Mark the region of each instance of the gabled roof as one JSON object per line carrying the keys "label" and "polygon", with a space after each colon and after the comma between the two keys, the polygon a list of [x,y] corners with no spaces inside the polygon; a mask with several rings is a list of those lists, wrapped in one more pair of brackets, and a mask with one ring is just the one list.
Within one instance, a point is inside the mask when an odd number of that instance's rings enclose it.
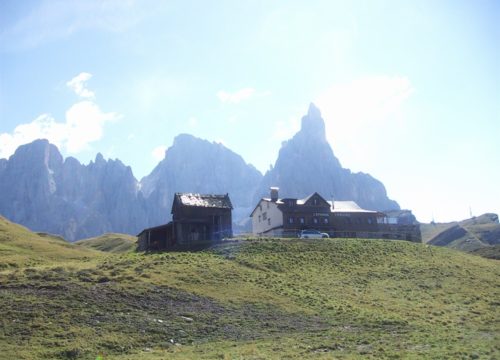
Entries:
{"label": "gabled roof", "polygon": [[228,193],[224,195],[212,194],[183,193],[176,193],[175,196],[174,202],[177,201],[179,205],[184,206],[199,207],[212,208],[233,209]]}
{"label": "gabled roof", "polygon": [[319,193],[315,192],[313,193],[307,197],[303,199],[298,200],[296,204],[303,205],[309,202],[313,197],[317,197],[318,198],[326,204],[329,204]]}
{"label": "gabled roof", "polygon": [[[322,199],[330,205],[330,211],[333,213],[362,213],[379,214],[383,215],[384,214],[376,211],[362,209],[355,201],[327,201],[321,196],[316,192],[303,199],[292,199],[296,200],[296,204],[299,206],[303,205],[315,195],[316,195]],[[269,198],[262,198],[256,206],[250,215],[252,217],[255,211],[262,202],[272,202],[278,204],[284,204],[288,198],[281,198],[273,201]]]}

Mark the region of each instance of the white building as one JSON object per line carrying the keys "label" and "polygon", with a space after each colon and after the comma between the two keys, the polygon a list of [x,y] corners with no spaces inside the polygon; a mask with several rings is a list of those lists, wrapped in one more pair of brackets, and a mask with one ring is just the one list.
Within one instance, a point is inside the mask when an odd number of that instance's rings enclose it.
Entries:
{"label": "white building", "polygon": [[252,231],[255,235],[266,236],[295,236],[302,229],[314,229],[329,233],[332,236],[354,236],[358,233],[373,233],[378,231],[378,221],[385,215],[375,211],[362,209],[353,201],[326,201],[319,193],[314,193],[304,199],[282,198],[278,196],[279,188],[272,187],[270,197],[261,199],[250,215],[252,219]]}

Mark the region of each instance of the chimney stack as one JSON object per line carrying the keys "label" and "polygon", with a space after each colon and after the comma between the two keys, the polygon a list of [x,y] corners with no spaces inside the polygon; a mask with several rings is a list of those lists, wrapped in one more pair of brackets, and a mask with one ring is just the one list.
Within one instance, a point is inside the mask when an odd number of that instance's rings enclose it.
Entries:
{"label": "chimney stack", "polygon": [[270,187],[270,192],[271,200],[272,202],[276,202],[278,199],[278,197],[279,187]]}

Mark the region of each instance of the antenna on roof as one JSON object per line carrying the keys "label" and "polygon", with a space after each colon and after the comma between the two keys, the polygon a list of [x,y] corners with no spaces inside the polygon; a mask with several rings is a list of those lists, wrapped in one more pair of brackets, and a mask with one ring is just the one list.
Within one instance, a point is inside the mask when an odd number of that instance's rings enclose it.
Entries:
{"label": "antenna on roof", "polygon": [[470,218],[473,218],[473,215],[472,210],[470,204],[469,207]]}

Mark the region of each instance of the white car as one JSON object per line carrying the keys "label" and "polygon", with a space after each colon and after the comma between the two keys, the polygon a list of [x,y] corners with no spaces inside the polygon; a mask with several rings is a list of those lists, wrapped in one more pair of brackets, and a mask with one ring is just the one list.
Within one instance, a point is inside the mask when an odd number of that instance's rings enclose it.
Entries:
{"label": "white car", "polygon": [[317,238],[329,238],[329,236],[327,233],[323,233],[319,231],[315,230],[303,230],[299,232],[298,237],[302,239]]}

